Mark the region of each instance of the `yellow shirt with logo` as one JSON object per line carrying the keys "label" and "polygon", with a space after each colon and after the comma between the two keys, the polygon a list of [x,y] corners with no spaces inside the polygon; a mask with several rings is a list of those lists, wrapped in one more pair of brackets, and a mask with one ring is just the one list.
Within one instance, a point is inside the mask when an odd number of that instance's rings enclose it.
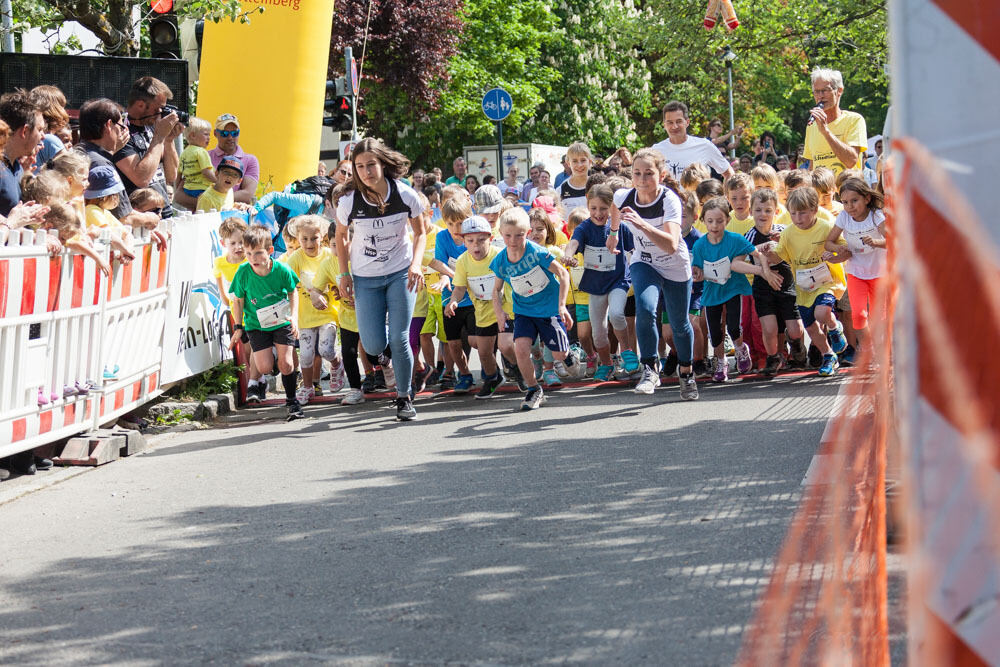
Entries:
{"label": "yellow shirt with logo", "polygon": [[821,257],[825,251],[825,242],[833,226],[832,222],[827,223],[817,219],[813,226],[805,230],[800,229],[793,224],[782,231],[775,253],[789,264],[796,278],[797,306],[810,307],[819,295],[832,292],[838,300],[846,289],[846,282],[842,263],[826,263],[833,279],[832,284],[819,286],[811,290],[803,289],[798,282],[798,271],[812,268],[824,262]]}
{"label": "yellow shirt with logo", "polygon": [[440,295],[440,290],[431,290],[429,287],[440,280],[440,275],[428,267],[434,256],[437,235],[441,232],[443,228],[431,224],[425,234],[425,248],[421,262],[424,279],[424,286],[416,295],[413,317],[427,317],[429,302],[429,295],[432,293]]}
{"label": "yellow shirt with logo", "polygon": [[[477,327],[487,327],[497,322],[492,303],[492,295],[495,282],[495,275],[490,269],[491,261],[502,251],[498,247],[490,246],[484,259],[476,260],[467,250],[456,260],[455,269],[455,276],[452,282],[454,286],[466,287],[472,300],[475,309],[476,323]],[[488,298],[481,299],[470,285],[470,279],[476,279],[484,276],[493,276],[494,280],[486,280],[482,283],[484,290],[481,294]],[[512,303],[505,289],[502,301],[502,308],[509,318],[513,318]]]}
{"label": "yellow shirt with logo", "polygon": [[867,149],[867,131],[864,118],[858,113],[842,110],[836,120],[827,125],[831,134],[842,142],[851,147],[859,149],[859,157],[855,164],[845,166],[836,156],[826,140],[820,132],[816,123],[809,124],[806,129],[803,157],[811,162],[811,167],[823,166],[831,169],[836,175],[848,168],[861,169],[864,154]]}
{"label": "yellow shirt with logo", "polygon": [[237,270],[242,264],[246,262],[245,258],[237,263],[230,263],[224,254],[214,259],[213,276],[217,278],[223,278],[227,289],[232,282]]}
{"label": "yellow shirt with logo", "polygon": [[[328,301],[333,302],[338,318],[340,328],[354,332],[358,332],[356,313],[353,305],[348,305],[346,301],[339,297],[339,289],[333,290],[339,285],[340,265],[335,253],[331,251],[319,266],[318,270],[313,278],[312,283],[316,288],[328,294]],[[329,295],[334,295],[331,299]]]}
{"label": "yellow shirt with logo", "polygon": [[[338,315],[334,303],[334,294],[325,288],[325,284],[317,280],[321,267],[333,254],[329,247],[322,247],[315,257],[308,256],[302,248],[289,254],[285,263],[296,274],[300,281],[297,288],[299,293],[298,324],[300,328],[312,328],[321,326],[338,320]],[[323,291],[328,303],[327,309],[321,311],[316,309],[312,304],[309,293],[311,286]]]}

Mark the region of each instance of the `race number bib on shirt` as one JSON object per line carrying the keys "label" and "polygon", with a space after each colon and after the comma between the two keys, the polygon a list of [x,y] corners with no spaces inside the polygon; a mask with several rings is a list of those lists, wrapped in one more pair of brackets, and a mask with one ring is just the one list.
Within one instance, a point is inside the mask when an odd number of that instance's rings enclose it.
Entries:
{"label": "race number bib on shirt", "polygon": [[480,276],[467,276],[468,289],[474,298],[481,300],[490,300],[492,297],[492,291],[495,285],[496,277],[494,273],[488,273]]}
{"label": "race number bib on shirt", "polygon": [[579,289],[580,282],[582,279],[585,268],[584,266],[579,266],[575,267],[570,267],[569,271],[571,279],[571,284],[575,287],[573,288]]}
{"label": "race number bib on shirt", "polygon": [[450,269],[454,270],[456,266],[457,262],[457,258],[453,257],[449,257],[447,264]]}
{"label": "race number bib on shirt", "polygon": [[257,309],[257,318],[261,327],[267,329],[284,325],[289,323],[291,318],[291,312],[290,303],[286,298],[274,304]]}
{"label": "race number bib on shirt", "polygon": [[543,269],[539,266],[536,266],[527,273],[519,276],[511,276],[511,282],[512,288],[518,295],[526,297],[539,293],[545,289],[549,283],[549,278]]}
{"label": "race number bib on shirt", "polygon": [[729,280],[731,273],[731,262],[729,257],[723,257],[722,259],[710,262],[706,260],[703,265],[703,274],[706,281],[721,285],[725,284]]}
{"label": "race number bib on shirt", "polygon": [[863,243],[863,238],[868,237],[875,239],[881,239],[883,238],[876,225],[872,225],[869,227],[855,231],[844,230],[844,237],[847,243],[848,249],[854,254],[864,254],[872,252],[875,249]]}
{"label": "race number bib on shirt", "polygon": [[796,282],[798,287],[806,291],[811,291],[819,288],[825,286],[833,285],[834,281],[831,273],[827,264],[824,262],[808,269],[800,269],[796,271]]}
{"label": "race number bib on shirt", "polygon": [[604,272],[614,271],[616,267],[616,256],[605,247],[598,247],[587,245],[584,250],[584,268],[586,269]]}
{"label": "race number bib on shirt", "polygon": [[304,271],[299,274],[300,286],[303,291],[307,291],[312,288],[313,284],[313,280],[315,276],[315,272]]}

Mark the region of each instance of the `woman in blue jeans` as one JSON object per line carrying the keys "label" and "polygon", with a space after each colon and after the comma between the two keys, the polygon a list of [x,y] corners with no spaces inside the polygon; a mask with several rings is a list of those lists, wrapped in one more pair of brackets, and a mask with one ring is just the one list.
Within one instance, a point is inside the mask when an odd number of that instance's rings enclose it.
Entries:
{"label": "woman in blue jeans", "polygon": [[651,395],[660,384],[657,361],[659,328],[656,313],[659,299],[662,295],[669,321],[678,323],[673,330],[676,353],[679,361],[678,370],[681,397],[686,400],[697,400],[698,391],[692,368],[693,334],[688,315],[692,285],[692,274],[688,250],[681,234],[681,203],[675,192],[660,183],[667,175],[664,157],[654,149],[642,149],[633,158],[632,188],[615,192],[607,248],[617,254],[618,230],[624,223],[633,234],[634,248],[630,263],[630,271],[636,299],[636,327],[642,375],[634,391]]}
{"label": "woman in blue jeans", "polygon": [[[413,361],[408,335],[416,294],[423,286],[421,262],[426,240],[419,217],[423,209],[414,190],[399,179],[407,173],[410,163],[405,156],[385,146],[379,139],[365,138],[352,151],[353,178],[345,183],[345,193],[340,197],[337,207],[336,250],[341,271],[338,281],[341,293],[354,299],[361,342],[366,350],[384,350],[388,342],[397,381],[396,418],[407,422],[417,416],[409,392]],[[354,224],[353,240],[349,242],[348,227]]]}

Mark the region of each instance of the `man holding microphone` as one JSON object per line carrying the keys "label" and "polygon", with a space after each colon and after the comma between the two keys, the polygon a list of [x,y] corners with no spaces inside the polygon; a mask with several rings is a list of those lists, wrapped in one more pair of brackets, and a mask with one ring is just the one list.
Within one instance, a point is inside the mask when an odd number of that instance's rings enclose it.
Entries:
{"label": "man holding microphone", "polygon": [[844,88],[841,73],[836,70],[816,68],[811,74],[812,91],[817,104],[811,111],[806,131],[803,157],[808,160],[810,169],[820,166],[829,167],[835,175],[848,168],[861,169],[861,156],[867,148],[867,132],[864,118],[858,113],[841,110],[839,104]]}

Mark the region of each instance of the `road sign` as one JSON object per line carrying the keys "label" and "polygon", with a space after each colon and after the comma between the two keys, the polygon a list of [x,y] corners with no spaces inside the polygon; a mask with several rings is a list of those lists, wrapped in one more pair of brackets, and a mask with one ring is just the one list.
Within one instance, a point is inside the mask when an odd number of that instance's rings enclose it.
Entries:
{"label": "road sign", "polygon": [[351,56],[350,63],[351,91],[352,96],[358,94],[358,72],[356,60]]}
{"label": "road sign", "polygon": [[510,113],[512,109],[512,99],[509,93],[501,88],[493,88],[484,95],[482,101],[482,110],[489,120],[496,122],[503,121]]}

